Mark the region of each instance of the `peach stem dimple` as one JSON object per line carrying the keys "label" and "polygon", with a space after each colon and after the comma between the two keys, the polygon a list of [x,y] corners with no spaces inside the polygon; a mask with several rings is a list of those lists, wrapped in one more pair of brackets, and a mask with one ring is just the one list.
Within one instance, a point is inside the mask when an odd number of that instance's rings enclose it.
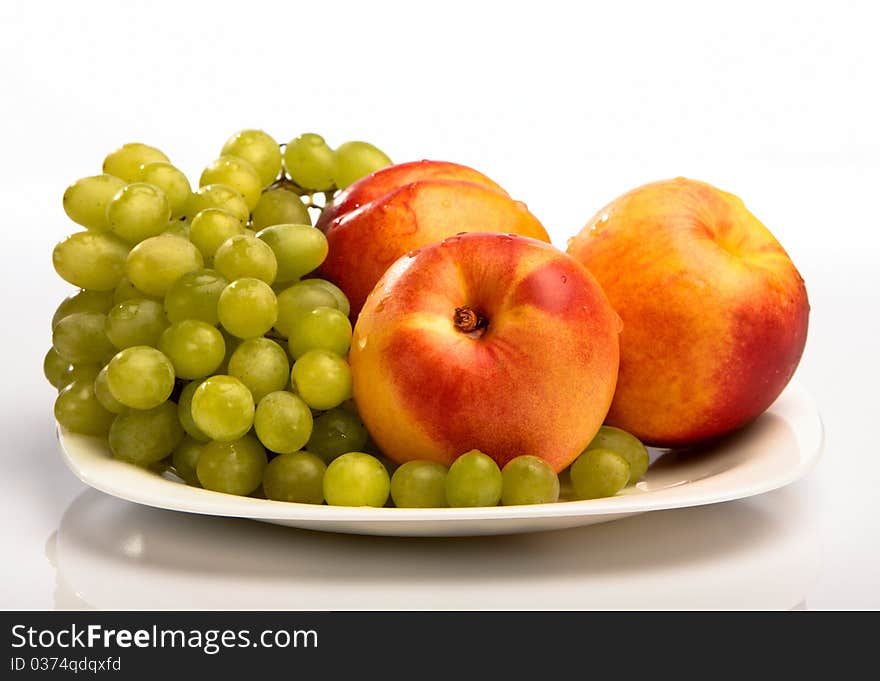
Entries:
{"label": "peach stem dimple", "polygon": [[488,326],[489,320],[475,311],[469,306],[456,307],[453,317],[455,328],[463,333],[483,332]]}

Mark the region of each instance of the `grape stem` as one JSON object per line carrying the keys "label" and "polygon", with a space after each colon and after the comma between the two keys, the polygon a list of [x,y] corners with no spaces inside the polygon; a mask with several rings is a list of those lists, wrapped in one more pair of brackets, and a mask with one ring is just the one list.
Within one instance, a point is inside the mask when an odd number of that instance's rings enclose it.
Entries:
{"label": "grape stem", "polygon": [[455,328],[463,333],[470,334],[479,334],[474,337],[480,337],[485,331],[489,324],[489,320],[474,310],[469,306],[456,307],[453,317],[453,321]]}

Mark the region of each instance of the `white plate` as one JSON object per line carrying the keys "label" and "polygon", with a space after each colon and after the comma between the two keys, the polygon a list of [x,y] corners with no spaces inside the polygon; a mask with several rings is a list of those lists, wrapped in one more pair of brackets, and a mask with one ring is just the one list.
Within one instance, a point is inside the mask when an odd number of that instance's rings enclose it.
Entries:
{"label": "white plate", "polygon": [[638,484],[611,498],[526,506],[442,509],[354,508],[287,503],[223,494],[193,487],[111,458],[107,444],[101,439],[77,435],[59,429],[59,439],[65,463],[86,484],[119,498],[154,507],[210,515],[239,517],[312,530],[361,534],[411,536],[487,535],[552,530],[604,522],[649,511],[703,505],[754,496],[787,485],[807,473],[820,455],[824,441],[823,427],[814,403],[804,389],[793,382],[767,412],[749,426],[699,452],[665,454],[655,461]]}

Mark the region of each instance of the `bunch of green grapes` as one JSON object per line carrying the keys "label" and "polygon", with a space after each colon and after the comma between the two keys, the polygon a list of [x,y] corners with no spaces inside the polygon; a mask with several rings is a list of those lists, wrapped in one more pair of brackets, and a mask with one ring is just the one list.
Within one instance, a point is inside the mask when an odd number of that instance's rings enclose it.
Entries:
{"label": "bunch of green grapes", "polygon": [[233,135],[201,175],[198,188],[157,148],[137,143],[125,145],[105,157],[101,174],[77,180],[64,192],[63,207],[70,218],[86,230],[74,233],[54,247],[53,264],[60,277],[80,289],[60,304],[52,320],[52,346],[43,360],[45,377],[59,391],[54,409],[57,422],[70,432],[106,438],[114,458],[160,471],[170,470],[186,482],[217,491],[246,495],[262,492],[270,498],[322,503],[324,470],[337,456],[369,447],[367,433],[352,402],[351,375],[347,355],[352,333],[347,296],[331,282],[309,276],[327,257],[327,238],[312,226],[308,208],[314,191],[327,194],[391,162],[381,151],[365,143],[346,143],[333,152],[307,134],[281,146],[264,131],[246,130]]}
{"label": "bunch of green grapes", "polygon": [[[265,132],[247,129],[232,136],[203,172],[195,192],[184,174],[158,149],[142,144],[127,144],[105,157],[102,174],[80,179],[65,191],[62,205],[72,220],[85,228],[56,245],[52,257],[61,278],[81,289],[60,303],[52,320],[52,346],[43,360],[45,377],[59,391],[54,409],[57,422],[70,432],[106,438],[114,458],[161,472],[170,471],[187,483],[220,492],[304,503],[356,506],[455,507],[549,503],[560,498],[560,478],[541,457],[517,456],[501,469],[490,457],[476,450],[461,454],[449,468],[431,461],[412,461],[395,468],[373,446],[352,398],[352,377],[347,357],[352,335],[349,303],[344,293],[330,281],[310,277],[328,255],[325,234],[312,226],[308,208],[319,208],[314,194],[330,199],[335,191],[391,162],[385,154],[365,142],[347,142],[333,151],[318,134],[304,134],[280,146]],[[646,449],[634,436],[605,426],[568,471],[575,498],[610,496],[642,477],[649,463]]]}

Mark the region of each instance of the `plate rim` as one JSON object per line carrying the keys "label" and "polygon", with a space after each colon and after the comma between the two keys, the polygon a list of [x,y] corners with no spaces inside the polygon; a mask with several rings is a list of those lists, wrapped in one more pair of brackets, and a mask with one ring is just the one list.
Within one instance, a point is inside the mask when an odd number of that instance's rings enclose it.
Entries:
{"label": "plate rim", "polygon": [[[814,400],[798,381],[791,381],[768,411],[786,398],[801,406],[800,417],[808,416],[811,421],[811,432],[794,431],[799,445],[806,436],[809,447],[799,446],[799,460],[782,473],[745,487],[739,486],[683,497],[664,498],[652,492],[626,493],[604,498],[529,505],[458,508],[440,508],[350,507],[308,504],[235,496],[186,485],[106,456],[72,453],[69,438],[85,438],[89,437],[69,433],[56,422],[56,433],[64,462],[77,478],[90,487],[124,500],[156,508],[207,515],[244,518],[267,521],[307,522],[311,525],[349,523],[411,523],[574,518],[609,515],[624,515],[721,503],[763,494],[788,485],[806,475],[821,457],[825,443],[825,428]],[[178,493],[165,499],[143,490],[120,484],[118,477],[126,478],[130,475],[143,476],[149,490],[159,485],[175,485]],[[121,476],[112,474],[124,468],[126,473]]]}

